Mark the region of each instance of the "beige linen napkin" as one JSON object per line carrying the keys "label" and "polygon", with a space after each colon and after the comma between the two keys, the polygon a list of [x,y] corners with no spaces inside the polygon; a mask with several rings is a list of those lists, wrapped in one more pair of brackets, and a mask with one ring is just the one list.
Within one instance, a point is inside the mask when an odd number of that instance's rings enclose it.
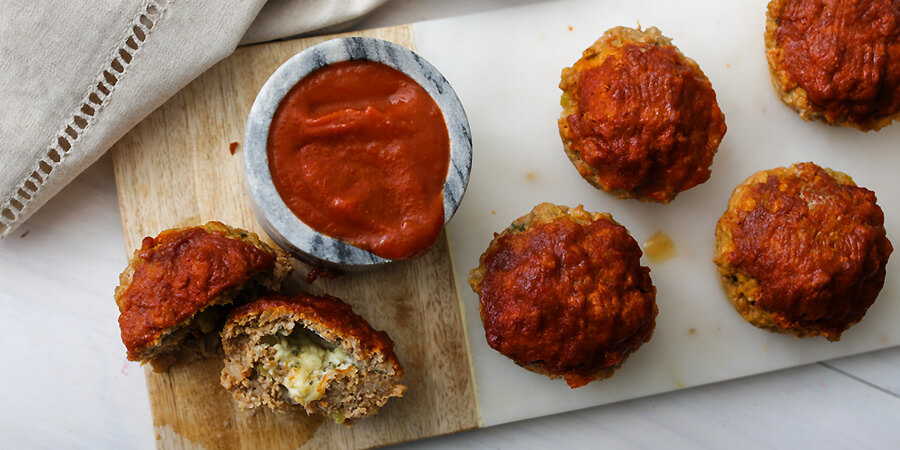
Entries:
{"label": "beige linen napkin", "polygon": [[[10,0],[0,10],[0,238],[5,237],[116,142],[126,132],[194,78],[233,51],[266,0],[227,0],[207,1],[169,0],[60,0],[54,1]],[[269,11],[254,25],[255,41],[292,35],[342,23],[372,9],[385,0],[345,0],[335,1],[275,0]]]}
{"label": "beige linen napkin", "polygon": [[269,0],[242,38],[239,45],[268,41],[306,33],[315,30],[317,34],[327,32],[336,32],[353,25],[356,21],[388,0]]}

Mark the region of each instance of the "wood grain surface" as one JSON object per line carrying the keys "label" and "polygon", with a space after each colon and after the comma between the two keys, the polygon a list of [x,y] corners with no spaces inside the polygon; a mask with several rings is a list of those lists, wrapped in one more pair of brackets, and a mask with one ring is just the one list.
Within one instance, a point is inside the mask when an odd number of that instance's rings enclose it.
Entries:
{"label": "wood grain surface", "polygon": [[[407,373],[403,381],[409,388],[403,399],[392,399],[378,415],[348,428],[301,413],[279,414],[264,410],[249,413],[240,410],[218,381],[222,363],[219,359],[202,360],[161,373],[146,372],[158,448],[358,448],[401,442],[478,427],[480,422],[474,384],[446,236],[442,235],[432,250],[422,258],[363,273],[318,280],[312,286],[305,283],[306,266],[299,264],[290,288],[333,294],[346,300],[376,328],[386,330],[396,342],[396,351]],[[267,239],[255,219],[245,195],[240,144],[233,156],[229,150],[230,142],[241,142],[246,118],[258,90],[281,63],[301,50],[331,37],[316,37],[241,48],[190,84],[147,118],[113,147],[113,160],[126,248],[130,256],[144,236],[153,236],[167,228],[194,225],[213,220],[252,230]],[[413,48],[412,27],[401,26],[351,34],[381,38]]]}

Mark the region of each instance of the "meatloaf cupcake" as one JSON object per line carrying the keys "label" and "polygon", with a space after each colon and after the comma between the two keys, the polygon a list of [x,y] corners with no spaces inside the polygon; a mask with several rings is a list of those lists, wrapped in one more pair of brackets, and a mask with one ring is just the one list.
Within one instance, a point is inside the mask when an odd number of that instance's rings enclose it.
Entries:
{"label": "meatloaf cupcake", "polygon": [[768,6],[765,42],[773,83],[785,103],[797,111],[804,120],[820,120],[831,125],[848,126],[864,130],[878,130],[900,117],[900,4],[895,0],[868,0],[846,1],[814,0],[771,0]]}
{"label": "meatloaf cupcake", "polygon": [[715,261],[732,302],[744,319],[757,327],[799,337],[822,336],[836,342],[847,328],[861,320],[880,292],[885,279],[885,268],[893,248],[885,233],[883,212],[877,204],[875,194],[868,189],[857,187],[849,176],[809,163],[799,163],[790,167],[758,172],[737,187],[731,197],[727,210],[718,222],[716,229],[717,247]]}
{"label": "meatloaf cupcake", "polygon": [[621,198],[668,203],[680,192],[705,182],[710,176],[713,158],[726,131],[724,116],[718,106],[712,86],[695,61],[685,57],[655,26],[644,31],[617,26],[605,32],[572,67],[564,69],[559,87],[563,90],[561,104],[564,110],[557,123],[566,153],[583,178],[599,189],[617,194]]}
{"label": "meatloaf cupcake", "polygon": [[494,238],[480,259],[480,266],[470,272],[468,282],[480,298],[481,316],[488,344],[526,369],[555,378],[563,377],[571,388],[577,388],[596,380],[607,378],[636,350],[652,337],[657,313],[655,298],[656,290],[651,281],[648,268],[640,265],[641,249],[625,228],[614,221],[608,213],[588,213],[580,206],[572,209],[542,202],[528,214],[515,220],[508,228]]}
{"label": "meatloaf cupcake", "polygon": [[163,370],[176,361],[175,354],[187,336],[211,332],[217,320],[224,317],[226,306],[238,301],[245,301],[257,288],[277,289],[293,269],[287,254],[264,243],[253,233],[216,222],[210,222],[202,226],[167,230],[154,237],[146,237],[120,277],[120,283],[115,292],[115,299],[120,311],[119,322],[122,340],[127,349],[127,358],[132,361],[150,362],[156,370]]}
{"label": "meatloaf cupcake", "polygon": [[231,392],[241,407],[248,409],[264,406],[281,411],[290,408],[301,408],[309,414],[321,414],[339,423],[373,415],[392,397],[401,397],[406,387],[399,384],[403,370],[393,350],[393,343],[385,332],[373,329],[366,320],[354,313],[349,305],[336,298],[328,296],[317,297],[306,294],[291,296],[268,294],[230,313],[221,335],[226,359],[221,376],[221,384]]}

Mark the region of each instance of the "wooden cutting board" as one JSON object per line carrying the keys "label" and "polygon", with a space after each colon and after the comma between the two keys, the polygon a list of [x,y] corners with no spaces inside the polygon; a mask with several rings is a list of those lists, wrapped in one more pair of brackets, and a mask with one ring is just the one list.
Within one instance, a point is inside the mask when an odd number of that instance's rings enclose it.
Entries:
{"label": "wooden cutting board", "polygon": [[[159,448],[355,448],[390,444],[474,428],[480,423],[466,337],[446,236],[442,235],[432,250],[422,258],[359,274],[350,274],[305,285],[306,267],[298,263],[293,284],[314,293],[326,292],[346,300],[376,328],[386,330],[396,343],[396,352],[407,373],[403,381],[409,388],[403,399],[392,399],[378,415],[348,428],[304,414],[277,414],[264,409],[251,414],[240,410],[218,381],[223,361],[207,359],[158,374],[147,368],[146,378]],[[143,121],[113,147],[113,159],[126,247],[130,256],[145,236],[154,236],[164,229],[201,224],[212,219],[250,230],[267,239],[253,216],[244,188],[241,147],[232,155],[229,144],[242,141],[246,118],[257,93],[274,69],[297,52],[332,37],[319,37],[245,47],[203,74]],[[412,26],[402,26],[351,34],[382,38],[414,49]]]}

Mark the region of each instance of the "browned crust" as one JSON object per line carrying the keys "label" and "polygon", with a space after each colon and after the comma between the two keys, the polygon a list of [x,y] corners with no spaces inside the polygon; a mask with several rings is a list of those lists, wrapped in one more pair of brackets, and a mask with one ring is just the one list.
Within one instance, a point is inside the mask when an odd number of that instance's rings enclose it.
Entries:
{"label": "browned crust", "polygon": [[[564,152],[583,178],[596,188],[615,195],[621,199],[633,198],[643,202],[656,202],[637,191],[621,189],[612,189],[604,186],[596,169],[584,161],[574,143],[576,137],[568,124],[567,117],[578,113],[577,91],[579,72],[589,67],[599,66],[608,57],[618,54],[618,50],[628,43],[642,43],[660,47],[671,46],[682,59],[684,64],[697,74],[699,78],[709,83],[708,79],[695,61],[682,53],[672,42],[671,38],[665,37],[657,27],[651,27],[645,30],[619,26],[607,30],[602,36],[583,52],[582,57],[571,67],[566,67],[562,71],[559,87],[563,92],[560,103],[563,109],[558,121],[559,133],[564,145]],[[667,204],[677,193],[670,199],[661,203]],[[716,148],[720,142],[714,142]]]}
{"label": "browned crust", "polygon": [[[282,411],[292,406],[279,397],[277,385],[266,387],[267,392],[261,394],[258,386],[252,386],[251,373],[261,353],[256,351],[259,337],[250,337],[251,330],[271,334],[279,326],[297,324],[315,333],[329,342],[336,343],[358,363],[355,372],[339,380],[332,379],[326,388],[324,396],[320,400],[298,404],[309,414],[319,414],[330,417],[337,412],[347,419],[356,419],[373,415],[392,397],[402,397],[407,387],[399,383],[405,373],[393,349],[394,344],[386,332],[376,330],[362,317],[354,313],[350,305],[335,297],[317,296],[301,293],[292,296],[271,293],[232,311],[221,333],[226,362],[221,377],[222,385],[232,393],[243,408],[254,408],[264,405],[276,410]],[[342,381],[351,386],[363,386],[377,376],[381,386],[368,386],[376,395],[361,405],[352,401],[353,393],[341,391]]]}
{"label": "browned crust", "polygon": [[[485,252],[479,257],[479,266],[470,271],[467,281],[475,293],[480,297],[482,292],[482,285],[486,270],[486,258],[498,245],[501,237],[508,235],[521,233],[538,224],[552,222],[561,217],[567,217],[580,225],[586,225],[596,220],[606,220],[620,226],[609,213],[585,211],[582,205],[572,208],[545,202],[537,205],[527,214],[516,219],[505,229],[500,233],[495,235]],[[600,369],[591,376],[592,381],[597,381],[609,378],[621,367],[631,354],[640,347],[625,349],[622,353],[622,357],[616,365]],[[538,364],[522,364],[518,361],[513,361],[521,367],[527,370],[555,379],[563,378],[566,374],[552,374]],[[654,301],[653,318],[658,314],[658,307]],[[655,327],[655,321],[649,333],[651,337]]]}
{"label": "browned crust", "polygon": [[900,111],[896,114],[873,119],[869,124],[859,124],[842,117],[837,120],[830,120],[823,111],[811,102],[805,89],[790,80],[787,72],[782,66],[782,48],[777,44],[775,36],[779,21],[784,9],[792,0],[770,0],[766,14],[766,26],[764,36],[766,55],[773,85],[781,100],[800,115],[805,121],[820,121],[829,125],[855,128],[862,131],[877,131],[896,120],[900,120]]}
{"label": "browned crust", "polygon": [[[163,331],[151,342],[141,348],[132,351],[139,356],[135,359],[145,363],[151,363],[155,370],[162,371],[180,360],[176,355],[182,342],[189,336],[197,332],[194,320],[197,315],[211,307],[231,304],[236,296],[242,291],[255,285],[259,285],[267,289],[277,290],[294,269],[287,253],[277,247],[273,248],[260,240],[259,236],[252,232],[238,228],[229,226],[217,221],[211,221],[197,227],[209,232],[219,232],[228,238],[242,241],[275,256],[275,264],[271,272],[263,273],[244,283],[213,299],[204,307],[193,314],[190,318]],[[138,255],[141,249],[136,249],[126,268],[119,276],[120,283],[115,289],[114,298],[121,313],[123,308],[122,297],[132,282],[135,270],[143,261]],[[162,231],[155,239],[164,241],[167,237],[195,227],[182,227]],[[200,340],[202,345],[205,340]]]}
{"label": "browned crust", "polygon": [[[620,360],[613,366],[600,369],[589,377],[590,381],[598,381],[610,378],[614,375],[615,371],[619,369],[637,348],[629,348],[624,351]],[[532,372],[546,376],[551,379],[557,379],[564,378],[565,375],[554,374],[550,373],[538,364],[520,364],[515,362],[521,367]]]}
{"label": "browned crust", "polygon": [[[715,233],[716,237],[716,252],[713,260],[720,274],[723,285],[734,307],[747,322],[759,328],[778,333],[792,335],[799,338],[822,336],[831,341],[840,341],[840,333],[832,334],[814,326],[798,326],[783,328],[776,324],[776,314],[756,305],[759,298],[759,281],[731,264],[728,257],[735,249],[731,226],[734,222],[729,219],[729,212],[752,209],[755,202],[749,193],[753,186],[765,183],[770,176],[782,178],[796,171],[795,166],[783,167],[756,172],[735,188],[729,200],[727,211],[717,222]],[[822,168],[826,173],[840,184],[856,186],[851,177],[844,173],[827,168]],[[846,329],[859,322],[860,319],[848,324]]]}

